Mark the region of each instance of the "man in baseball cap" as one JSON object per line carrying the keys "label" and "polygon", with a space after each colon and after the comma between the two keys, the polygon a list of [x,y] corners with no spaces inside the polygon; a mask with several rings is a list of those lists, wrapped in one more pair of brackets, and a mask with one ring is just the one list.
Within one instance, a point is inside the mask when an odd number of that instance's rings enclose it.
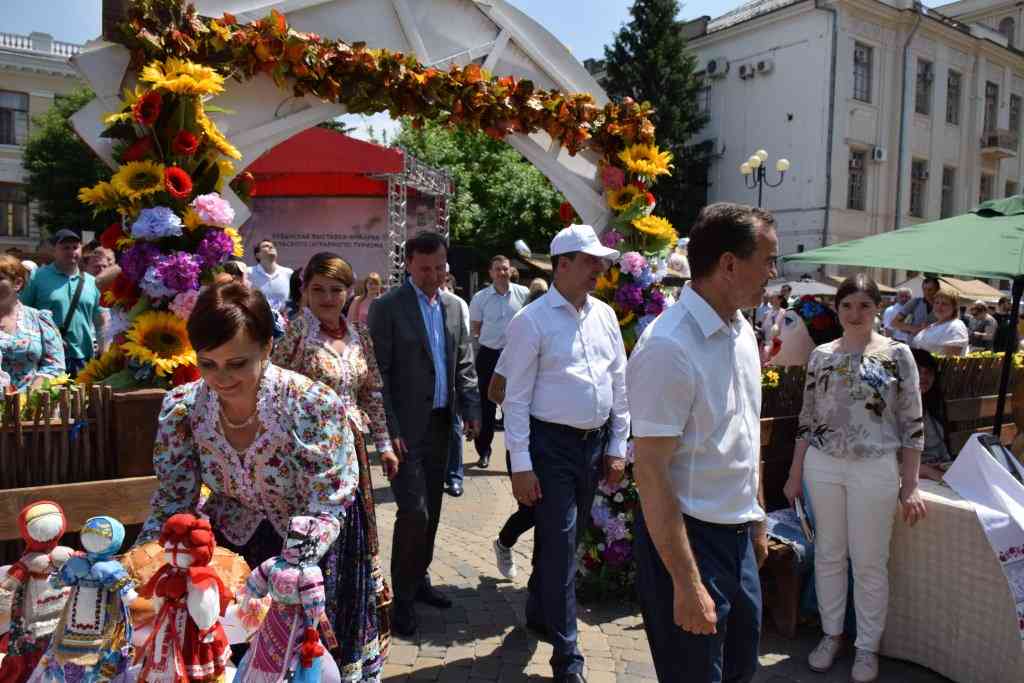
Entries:
{"label": "man in baseball cap", "polygon": [[584,658],[578,647],[575,592],[564,587],[572,585],[576,562],[577,525],[588,521],[600,471],[612,486],[623,478],[630,421],[625,390],[626,354],[616,314],[609,305],[591,296],[599,278],[620,253],[601,244],[592,226],[572,225],[559,232],[551,243],[554,283],[547,294],[520,310],[507,327],[507,343],[500,358],[507,385],[503,407],[513,490],[518,503],[534,508],[535,529],[534,564],[526,610],[527,628],[537,637],[553,644],[551,664],[556,682],[583,682]]}

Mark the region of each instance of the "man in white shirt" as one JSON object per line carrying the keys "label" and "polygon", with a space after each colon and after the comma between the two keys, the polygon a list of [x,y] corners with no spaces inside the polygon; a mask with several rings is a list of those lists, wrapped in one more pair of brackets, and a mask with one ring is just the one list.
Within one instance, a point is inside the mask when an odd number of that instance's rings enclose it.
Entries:
{"label": "man in white shirt", "polygon": [[[506,329],[514,316],[528,301],[530,289],[510,281],[511,263],[504,255],[496,255],[491,260],[489,273],[492,284],[476,293],[470,302],[470,316],[471,334],[479,344],[475,362],[479,384],[482,388],[489,386],[497,361],[506,343]],[[486,397],[486,392],[481,392],[482,410],[482,424],[480,432],[475,441],[476,450],[479,455],[478,467],[485,468],[489,466],[495,423],[496,405]]]}
{"label": "man in white shirt", "polygon": [[586,525],[602,470],[607,481],[617,483],[624,474],[629,415],[625,386],[626,354],[616,314],[608,305],[588,295],[608,266],[620,253],[601,245],[592,227],[574,224],[560,231],[551,242],[554,282],[550,290],[517,314],[507,329],[508,343],[501,356],[507,382],[503,406],[506,440],[510,451],[512,488],[518,502],[535,508],[534,564],[526,610],[527,628],[554,646],[551,661],[555,681],[583,682],[583,657],[577,645],[576,601],[573,589],[578,525]]}
{"label": "man in white shirt", "polygon": [[292,275],[292,269],[277,264],[277,252],[274,243],[270,240],[263,240],[255,246],[254,253],[258,263],[249,273],[249,278],[253,287],[261,291],[275,310],[283,310],[288,302],[290,293],[290,279]]}
{"label": "man in white shirt", "polygon": [[755,309],[753,321],[755,332],[760,335],[762,340],[765,336],[764,327],[767,320],[771,319],[774,309],[771,302],[770,297],[767,292],[762,297],[760,305]]}
{"label": "man in white shirt", "polygon": [[895,302],[884,310],[882,320],[883,332],[892,338],[909,344],[910,340],[910,335],[902,331],[893,328],[892,324],[896,317],[910,301],[912,297],[912,293],[910,289],[905,287],[898,290]]}
{"label": "man in white shirt", "polygon": [[693,277],[677,303],[646,328],[634,350],[626,370],[635,448],[635,470],[642,508],[635,525],[638,590],[648,639],[659,680],[684,680],[710,683],[751,681],[757,670],[762,598],[757,567],[767,553],[763,506],[759,501],[761,370],[755,333],[738,311],[758,304],[768,281],[775,275],[778,244],[771,213],[746,206],[721,203],[705,207],[691,231],[688,253]]}

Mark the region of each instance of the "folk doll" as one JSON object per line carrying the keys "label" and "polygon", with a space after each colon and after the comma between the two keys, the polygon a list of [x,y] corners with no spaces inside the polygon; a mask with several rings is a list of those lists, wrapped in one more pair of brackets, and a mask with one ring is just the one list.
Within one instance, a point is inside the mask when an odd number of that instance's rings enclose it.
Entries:
{"label": "folk doll", "polygon": [[120,551],[125,533],[123,525],[113,517],[99,516],[88,519],[79,534],[85,552],[75,553],[51,579],[51,586],[71,588],[71,592],[48,649],[30,679],[30,683],[48,683],[70,681],[89,683],[102,683],[122,676],[130,663],[132,628],[128,605],[134,598],[133,582],[122,565],[113,556]]}
{"label": "folk doll", "polygon": [[[325,650],[320,641],[319,628],[325,607],[324,577],[318,563],[334,541],[339,531],[338,525],[329,523],[322,518],[299,516],[291,519],[281,555],[267,560],[251,573],[246,584],[246,599],[270,595],[272,599],[270,609],[240,665],[235,679],[242,683],[316,683],[338,677],[333,670],[333,661],[323,657]],[[324,663],[331,672],[325,676]]]}
{"label": "folk doll", "polygon": [[174,514],[166,520],[160,536],[167,562],[139,591],[140,596],[155,600],[156,614],[152,632],[139,655],[143,667],[138,679],[147,683],[186,683],[190,681],[221,681],[231,653],[220,619],[233,597],[215,570],[209,566],[216,544],[209,522],[189,514]]}
{"label": "folk doll", "polygon": [[59,504],[49,501],[38,501],[28,505],[19,513],[18,522],[21,536],[26,544],[26,552],[0,580],[0,612],[10,612],[9,639],[6,656],[0,666],[0,683],[25,683],[40,659],[59,620],[69,592],[67,588],[51,586],[49,580],[52,573],[58,571],[73,553],[71,548],[58,545],[66,529],[66,518]]}

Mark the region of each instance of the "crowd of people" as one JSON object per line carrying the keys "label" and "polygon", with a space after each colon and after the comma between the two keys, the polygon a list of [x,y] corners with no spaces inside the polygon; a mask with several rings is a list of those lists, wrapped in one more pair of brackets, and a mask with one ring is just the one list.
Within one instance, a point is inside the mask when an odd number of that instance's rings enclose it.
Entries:
{"label": "crowd of people", "polygon": [[[323,252],[295,271],[280,264],[272,241],[255,245],[256,267],[234,259],[200,295],[186,325],[202,379],[171,390],[164,400],[153,459],[159,485],[139,543],[154,539],[169,516],[194,510],[205,485],[202,507],[220,544],[239,553],[253,568],[279,552],[293,516],[311,516],[340,531],[322,560],[327,616],[341,646],[334,656],[345,681],[379,680],[393,633],[409,637],[419,630],[417,602],[446,610],[454,603],[429,577],[445,495],[462,496],[464,439],[472,439],[482,468],[490,465],[499,405],[504,423],[507,467],[517,507],[493,540],[497,572],[510,579],[518,574],[511,548],[526,531],[535,531],[525,626],[537,638],[552,644],[551,668],[557,681],[585,681],[576,625],[576,548],[600,481],[616,484],[624,475],[630,435],[642,505],[635,521],[637,587],[655,667],[662,680],[750,681],[757,668],[762,615],[758,568],[768,552],[759,472],[762,365],[783,359],[798,344],[781,340],[790,327],[807,337],[793,364],[807,365],[807,385],[786,497],[807,499],[816,512],[816,585],[824,635],[808,662],[818,672],[830,668],[841,648],[850,559],[858,626],[853,681],[874,681],[886,615],[888,542],[897,508],[911,525],[926,515],[918,478],[940,478],[950,459],[934,353],[959,355],[971,348],[1001,349],[1003,303],[993,316],[978,302],[961,321],[956,298],[929,277],[918,299],[902,289],[884,313],[878,285],[862,274],[843,281],[832,301],[764,292],[776,273],[778,243],[771,213],[724,202],[706,207],[691,230],[688,251],[692,277],[675,303],[646,328],[628,360],[616,313],[590,293],[619,253],[603,245],[589,225],[568,226],[551,241],[553,282],[516,283],[510,259],[494,255],[489,264],[490,283],[467,302],[455,295],[445,239],[423,231],[405,243],[406,282],[385,292],[377,272],[358,277],[340,254]],[[85,256],[77,234],[63,230],[54,235],[54,261],[31,272],[16,258],[0,255],[0,349],[11,386],[19,389],[79,368],[108,343],[98,285],[116,268],[110,251],[96,246]],[[380,562],[371,450],[398,503],[389,573]]]}

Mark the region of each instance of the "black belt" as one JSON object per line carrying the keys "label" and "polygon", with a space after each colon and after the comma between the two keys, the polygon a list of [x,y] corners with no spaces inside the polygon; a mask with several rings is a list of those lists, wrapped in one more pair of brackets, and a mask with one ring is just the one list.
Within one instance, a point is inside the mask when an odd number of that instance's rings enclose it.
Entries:
{"label": "black belt", "polygon": [[689,515],[683,515],[687,523],[691,523],[717,530],[733,532],[737,534],[741,534],[749,531],[754,522],[746,522],[735,524],[720,524],[698,519]]}
{"label": "black belt", "polygon": [[594,436],[603,435],[609,427],[610,420],[597,428],[585,430],[562,424],[549,422],[541,420],[535,417],[530,418],[547,427],[570,434],[577,437],[581,440],[587,440]]}

